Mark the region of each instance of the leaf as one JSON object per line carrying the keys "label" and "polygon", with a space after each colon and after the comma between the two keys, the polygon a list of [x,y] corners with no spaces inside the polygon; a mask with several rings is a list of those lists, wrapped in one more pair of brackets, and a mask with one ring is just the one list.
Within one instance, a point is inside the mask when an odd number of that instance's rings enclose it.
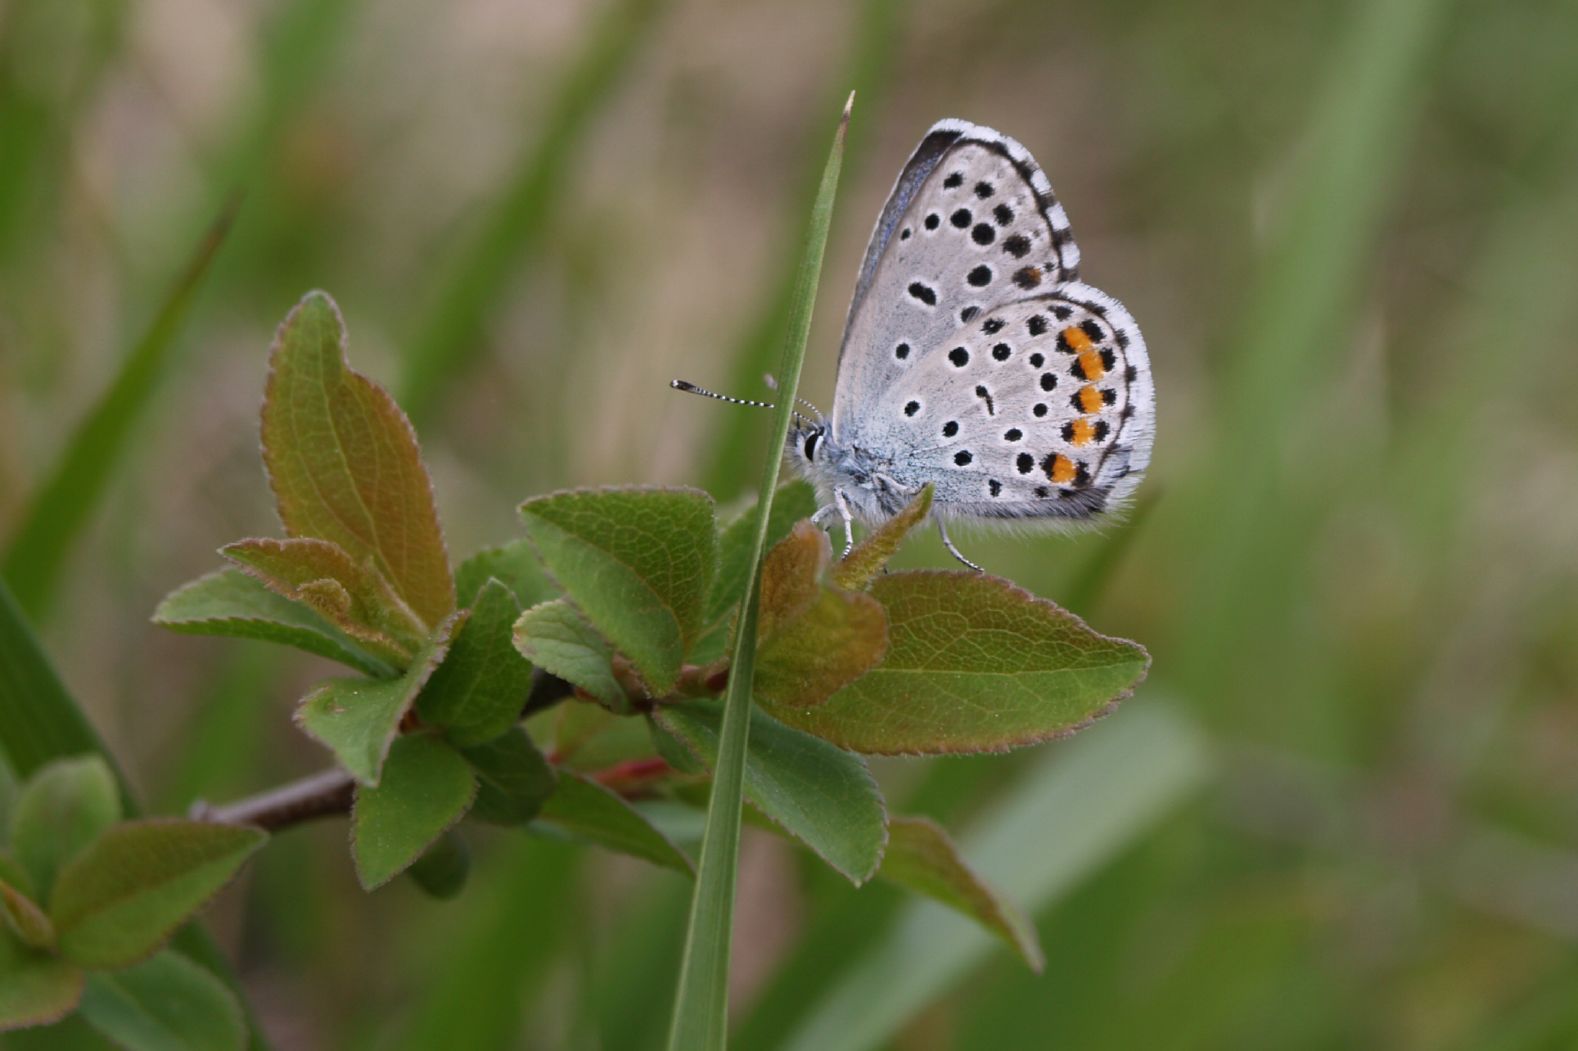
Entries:
{"label": "leaf", "polygon": [[339,545],[357,561],[369,560],[427,627],[436,626],[455,609],[454,588],[430,482],[412,426],[385,390],[348,366],[346,329],[336,303],[324,292],[311,292],[290,312],[276,334],[262,415],[263,455],[281,519],[291,537],[319,538]]}
{"label": "leaf", "polygon": [[20,604],[36,617],[43,612],[56,592],[61,572],[74,543],[109,489],[124,454],[137,444],[131,439],[169,369],[185,322],[212,261],[226,237],[239,205],[239,197],[233,197],[222,209],[196,247],[144,333],[121,362],[113,380],[88,415],[77,425],[56,465],[40,485],[21,524],[16,527],[0,568],[0,573],[13,589]]}
{"label": "leaf", "polygon": [[4,915],[5,924],[20,941],[33,949],[51,950],[56,942],[53,926],[48,917],[34,900],[21,889],[4,879],[0,879],[0,914]]}
{"label": "leaf", "polygon": [[878,576],[912,529],[926,518],[932,508],[934,488],[929,482],[906,507],[875,530],[835,566],[833,572],[834,582],[842,587],[853,590],[864,590]]}
{"label": "leaf", "polygon": [[11,812],[11,846],[17,862],[28,873],[38,901],[47,902],[58,871],[121,816],[121,801],[113,773],[101,757],[90,755],[53,761],[35,772],[20,790]]}
{"label": "leaf", "polygon": [[[744,783],[744,797],[774,823],[799,840],[857,887],[877,872],[887,837],[887,817],[882,797],[862,758],[786,726],[757,710],[752,715]],[[715,766],[722,712],[716,703],[663,706],[652,714],[653,721],[681,742],[709,768]]]}
{"label": "leaf", "polygon": [[457,593],[462,606],[469,607],[482,587],[491,578],[497,578],[510,588],[522,608],[528,608],[556,597],[559,591],[546,574],[529,540],[523,538],[503,545],[482,549],[464,561],[456,571]]}
{"label": "leaf", "polygon": [[280,539],[249,539],[225,546],[220,553],[238,564],[283,597],[303,603],[381,657],[403,669],[430,631],[375,569],[355,561],[348,552],[329,541],[310,538]]}
{"label": "leaf", "polygon": [[[1037,913],[1045,910],[1146,834],[1199,788],[1209,767],[1206,744],[1194,727],[1154,704],[1129,708],[1100,729],[1034,758],[1026,777],[964,839],[964,850],[987,879]],[[789,1051],[852,1051],[887,1046],[910,1020],[948,993],[1001,943],[978,925],[932,901],[907,904],[887,934],[851,959],[793,1029],[778,1034],[773,1046]]]}
{"label": "leaf", "polygon": [[642,815],[619,796],[584,775],[562,769],[558,771],[557,787],[544,804],[533,826],[544,825],[567,836],[689,874],[694,871],[690,859]]}
{"label": "leaf", "polygon": [[76,1007],[83,990],[83,974],[80,969],[61,959],[27,947],[15,938],[4,924],[0,924],[0,1032],[52,1023],[66,1016]]}
{"label": "leaf", "polygon": [[175,631],[188,634],[261,639],[287,645],[339,662],[375,677],[391,677],[397,673],[392,666],[364,651],[355,641],[305,604],[285,598],[254,577],[240,570],[226,569],[198,578],[168,595],[155,611],[152,622]]}
{"label": "leaf", "polygon": [[197,911],[235,875],[241,865],[268,837],[256,828],[171,819],[155,819],[115,824],[62,869],[49,906],[57,931],[61,956],[94,970],[124,967],[152,953],[176,927]]}
{"label": "leaf", "polygon": [[464,749],[462,753],[474,772],[478,782],[478,792],[471,812],[474,817],[494,824],[511,825],[524,824],[536,816],[553,790],[556,782],[555,772],[534,744],[524,729],[518,726],[507,733],[486,743]]}
{"label": "leaf", "polygon": [[[751,565],[752,543],[755,537],[755,504],[724,527],[720,535],[718,570],[709,593],[704,620],[710,624],[721,619],[739,604]],[[817,509],[817,496],[809,483],[797,479],[777,489],[769,515],[767,545],[770,550],[788,536],[795,523],[813,515]]]}
{"label": "leaf", "polygon": [[513,593],[502,582],[493,579],[479,591],[463,625],[459,628],[445,656],[417,696],[417,711],[425,721],[445,729],[448,740],[459,746],[484,742],[500,735],[518,722],[531,686],[532,669],[513,646],[513,629],[521,610]]}
{"label": "leaf", "polygon": [[477,782],[465,759],[447,743],[429,734],[404,735],[393,742],[378,786],[357,786],[351,821],[352,851],[359,882],[365,891],[376,889],[413,864],[423,851],[465,815],[477,793]]}
{"label": "leaf", "polygon": [[998,578],[972,573],[922,571],[888,574],[875,580],[871,593],[887,610],[889,647],[883,662],[817,708],[797,709],[768,705],[779,720],[854,751],[870,754],[931,754],[999,751],[1066,736],[1109,711],[1142,680],[1150,661],[1142,646],[1094,633],[1077,617]]}
{"label": "leaf", "polygon": [[889,820],[889,838],[879,877],[939,902],[971,918],[1007,942],[1033,971],[1040,973],[1045,963],[1035,928],[1013,904],[1002,897],[969,867],[944,829],[926,817],[894,817]]}
{"label": "leaf", "polygon": [[514,628],[513,638],[516,649],[532,664],[569,682],[617,712],[629,709],[629,700],[612,667],[613,649],[567,600],[559,599],[533,607],[521,615]]}
{"label": "leaf", "polygon": [[711,1051],[724,1047],[727,1029],[727,996],[733,905],[759,614],[760,577],[774,497],[795,402],[842,161],[852,94],[836,131],[813,206],[804,255],[796,276],[778,381],[778,399],[760,486],[739,622],[732,651],[718,759],[715,770],[668,1041],[669,1051]]}
{"label": "leaf", "polygon": [[827,535],[808,521],[799,521],[787,537],[770,551],[763,563],[758,652],[754,692],[759,701],[790,707],[810,707],[821,703],[869,670],[882,658],[887,646],[886,616],[880,604],[866,594],[825,586],[821,580],[831,556]]}
{"label": "leaf", "polygon": [[437,900],[450,900],[457,896],[466,884],[471,868],[471,854],[468,845],[455,829],[447,829],[406,871],[406,875],[427,895]]}
{"label": "leaf", "polygon": [[406,714],[448,647],[448,637],[466,615],[460,612],[440,627],[440,633],[399,680],[331,679],[316,688],[302,700],[294,719],[303,731],[332,750],[341,764],[362,784],[376,787],[384,760]]}
{"label": "leaf", "polygon": [[717,560],[711,497],[695,489],[632,488],[570,491],[529,500],[520,507],[528,535],[550,573],[590,623],[622,653],[628,657],[652,691],[660,696],[674,687],[688,645],[700,629],[704,603]]}
{"label": "leaf", "polygon": [[93,1027],[127,1051],[245,1051],[246,1029],[239,1003],[226,985],[209,971],[174,951],[164,951],[130,968],[110,974],[91,974],[81,1000],[81,1014]]}

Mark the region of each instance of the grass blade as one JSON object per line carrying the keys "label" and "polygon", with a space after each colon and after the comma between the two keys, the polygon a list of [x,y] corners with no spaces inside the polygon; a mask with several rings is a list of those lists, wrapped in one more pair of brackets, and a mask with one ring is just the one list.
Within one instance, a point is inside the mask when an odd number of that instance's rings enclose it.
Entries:
{"label": "grass blade", "polygon": [[442,395],[472,362],[482,344],[477,332],[483,317],[504,292],[517,264],[539,252],[565,189],[572,183],[567,174],[576,156],[576,147],[593,125],[594,113],[610,99],[622,73],[630,68],[637,49],[655,28],[660,0],[617,0],[602,14],[585,47],[562,80],[534,147],[521,161],[503,195],[479,227],[479,235],[452,267],[408,350],[397,400],[418,427],[434,411]]}
{"label": "grass blade", "polygon": [[23,609],[36,618],[46,612],[72,544],[106,491],[123,449],[130,447],[129,434],[151,401],[172,360],[176,341],[197,293],[234,220],[241,199],[232,196],[207,231],[146,332],[125,359],[111,386],[71,439],[52,475],[45,480],[7,551],[1,571]]}
{"label": "grass blade", "polygon": [[[1206,770],[1205,747],[1191,726],[1156,705],[1129,709],[1050,754],[996,814],[964,841],[962,854],[1009,897],[1038,912],[1087,877],[1198,786]],[[971,921],[934,902],[919,902],[906,906],[888,935],[838,979],[827,996],[780,1047],[794,1051],[856,1051],[885,1046],[901,1027],[992,952],[1002,951],[994,937]]]}
{"label": "grass blade", "polygon": [[669,1040],[670,1051],[723,1048],[726,1041],[728,972],[743,787],[756,645],[760,575],[772,503],[781,469],[782,449],[790,427],[831,219],[853,98],[851,94],[836,131],[814,205],[777,378],[779,382],[773,432],[757,500],[754,547],[734,645],[719,746]]}

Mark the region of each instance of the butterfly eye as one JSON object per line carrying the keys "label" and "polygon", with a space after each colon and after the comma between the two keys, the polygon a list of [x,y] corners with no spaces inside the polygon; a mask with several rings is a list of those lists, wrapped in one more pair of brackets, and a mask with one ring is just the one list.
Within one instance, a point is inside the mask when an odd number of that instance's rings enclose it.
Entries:
{"label": "butterfly eye", "polygon": [[804,455],[808,461],[814,460],[814,455],[817,444],[821,436],[820,431],[812,431],[806,438],[804,446]]}

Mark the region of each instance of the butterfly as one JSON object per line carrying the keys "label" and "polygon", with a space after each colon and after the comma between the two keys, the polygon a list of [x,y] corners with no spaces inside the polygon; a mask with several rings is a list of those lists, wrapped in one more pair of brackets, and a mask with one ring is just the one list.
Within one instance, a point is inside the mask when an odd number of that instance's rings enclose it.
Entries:
{"label": "butterfly", "polygon": [[[1129,312],[1115,298],[1079,280],[1080,255],[1063,206],[1027,149],[1007,135],[965,121],[946,118],[930,128],[902,170],[878,219],[858,276],[840,349],[832,414],[798,417],[784,448],[789,463],[816,487],[823,503],[816,519],[841,518],[848,551],[853,545],[853,521],[876,525],[901,511],[929,482],[934,488],[932,513],[946,548],[964,565],[979,571],[947,535],[948,522],[1077,525],[1096,522],[1122,506],[1144,477],[1154,442],[1154,389],[1144,339]],[[721,397],[677,380],[675,387]]]}

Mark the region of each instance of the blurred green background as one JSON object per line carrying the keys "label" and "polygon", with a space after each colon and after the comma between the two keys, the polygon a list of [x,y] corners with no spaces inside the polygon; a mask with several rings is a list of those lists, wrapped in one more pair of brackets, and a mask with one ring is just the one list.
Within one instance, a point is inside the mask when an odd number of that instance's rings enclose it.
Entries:
{"label": "blurred green background", "polygon": [[[58,667],[146,801],[165,812],[258,790],[326,763],[288,721],[293,699],[326,667],[247,643],[163,635],[146,622],[159,596],[214,565],[221,542],[276,531],[257,452],[256,417],[271,329],[307,288],[329,289],[346,309],[356,365],[395,389],[416,420],[455,555],[512,536],[518,500],[555,487],[610,483],[701,483],[726,502],[752,488],[768,419],[667,392],[674,375],[753,397],[774,361],[809,197],[843,95],[860,91],[803,392],[826,408],[848,287],[890,180],[932,120],[957,115],[1012,133],[1037,155],[1069,209],[1091,280],[1125,301],[1145,329],[1157,378],[1160,439],[1139,514],[1099,536],[967,539],[973,558],[1153,651],[1151,679],[1117,714],[1074,740],[1010,756],[876,764],[894,806],[939,816],[1036,915],[1050,964],[1037,978],[999,949],[904,998],[906,970],[946,951],[912,934],[907,904],[882,886],[858,891],[772,838],[746,835],[734,991],[740,1048],[821,1047],[886,998],[892,1009],[851,1047],[1540,1049],[1578,1047],[1578,379],[1578,6],[1567,0],[1353,0],[1322,4],[635,0],[574,2],[285,0],[0,1],[0,544],[7,575]],[[281,835],[210,917],[271,1037],[280,1048],[655,1048],[665,1032],[689,886],[669,872],[517,835],[477,840],[473,886],[447,905],[423,899],[406,880],[369,897],[356,890],[338,822]],[[238,192],[240,212],[177,330],[156,318],[204,232]],[[1113,802],[1183,750],[1194,764],[1137,817]],[[996,820],[1016,808],[1045,831],[1006,844]],[[908,564],[949,564],[929,535],[904,552]]]}

